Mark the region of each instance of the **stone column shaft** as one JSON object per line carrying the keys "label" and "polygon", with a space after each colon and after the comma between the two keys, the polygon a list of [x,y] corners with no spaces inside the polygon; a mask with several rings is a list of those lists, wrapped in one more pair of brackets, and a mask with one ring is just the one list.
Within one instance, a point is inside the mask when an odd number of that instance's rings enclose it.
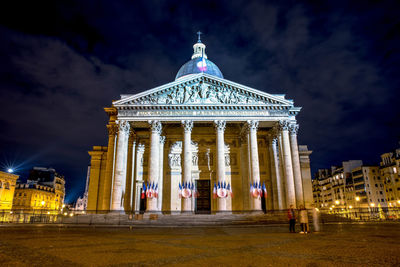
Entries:
{"label": "stone column shaft", "polygon": [[[251,160],[252,178],[252,182],[255,183],[260,184],[260,176],[259,163],[258,150],[257,133],[258,125],[258,121],[248,121],[247,123],[248,125],[250,137],[250,144]],[[258,211],[256,210],[261,210],[261,199],[252,197],[253,202],[252,209],[253,210]]]}
{"label": "stone column shaft", "polygon": [[131,173],[131,185],[130,202],[129,200],[130,204],[131,211],[134,211],[135,209],[135,202],[136,184],[136,174],[135,176],[136,170],[136,140],[133,141],[132,152],[132,158],[131,162],[132,166]]}
{"label": "stone column shaft", "polygon": [[134,141],[135,135],[133,131],[131,130],[128,141],[128,152],[126,162],[127,160],[126,175],[125,189],[124,206],[124,210],[128,212],[129,211],[131,210],[131,205],[132,181],[133,183],[132,176],[132,171],[134,167],[134,165],[132,161],[134,148]]}
{"label": "stone column shaft", "polygon": [[[193,181],[192,180],[192,160],[191,137],[191,133],[193,126],[193,121],[188,120],[186,121],[182,121],[182,126],[184,130],[183,154],[183,180],[182,184],[188,184]],[[182,198],[182,207],[181,211],[184,212],[188,212],[192,211],[192,199],[190,198]]]}
{"label": "stone column shaft", "polygon": [[162,209],[163,191],[163,183],[164,183],[163,179],[163,175],[164,171],[163,166],[164,150],[165,136],[160,136],[160,153],[159,151],[160,159],[159,168],[160,170],[158,186],[158,192],[157,207],[160,212]]}
{"label": "stone column shaft", "polygon": [[129,124],[127,121],[119,121],[119,128],[117,142],[117,149],[115,165],[114,183],[113,184],[112,196],[111,209],[114,210],[121,210],[123,206],[122,205],[122,196],[124,188],[123,187],[125,183],[126,175],[126,155],[128,146],[128,142]]}
{"label": "stone column shaft", "polygon": [[[216,143],[217,147],[217,179],[219,183],[224,183],[225,181],[225,150],[224,133],[226,126],[226,122],[221,120],[216,120],[218,121],[214,121],[217,137]],[[218,198],[218,206],[217,204],[218,211],[226,211],[226,199],[224,198]]]}
{"label": "stone column shaft", "polygon": [[273,175],[273,179],[274,185],[273,183],[274,191],[274,209],[278,209],[280,210],[285,209],[284,198],[284,192],[282,180],[282,177],[279,164],[278,143],[278,138],[274,137],[271,143],[272,157],[273,167],[272,165]]}
{"label": "stone column shaft", "polygon": [[302,179],[300,166],[299,153],[298,149],[297,136],[298,126],[297,124],[295,125],[291,125],[290,130],[290,142],[291,146],[292,158],[294,177],[297,206],[304,205],[303,188],[302,183]]}
{"label": "stone column shaft", "polygon": [[[149,161],[149,167],[148,171],[149,175],[148,180],[149,184],[158,183],[159,179],[159,168],[160,158],[159,154],[160,150],[159,147],[160,144],[161,124],[159,121],[148,121],[151,126],[150,146]],[[147,198],[147,211],[157,211],[157,198]]]}
{"label": "stone column shaft", "polygon": [[286,181],[286,200],[287,208],[289,208],[292,204],[295,208],[296,206],[296,201],[293,170],[291,151],[290,148],[289,134],[288,129],[288,122],[286,121],[280,121],[281,132],[283,145],[283,157],[284,169]]}
{"label": "stone column shaft", "polygon": [[100,201],[102,201],[101,210],[106,210],[106,211],[110,210],[111,202],[110,200],[111,196],[111,189],[113,174],[114,155],[116,134],[117,132],[117,128],[118,128],[116,124],[108,124],[107,127],[109,135],[108,142],[107,156],[106,169],[105,173],[103,191],[100,195]]}

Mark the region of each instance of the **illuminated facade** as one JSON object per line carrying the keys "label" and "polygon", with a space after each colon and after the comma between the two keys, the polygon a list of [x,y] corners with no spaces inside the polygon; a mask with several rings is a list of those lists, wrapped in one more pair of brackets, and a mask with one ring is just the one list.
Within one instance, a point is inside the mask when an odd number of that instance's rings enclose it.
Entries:
{"label": "illuminated facade", "polygon": [[379,217],[381,212],[386,212],[388,205],[386,201],[386,196],[383,184],[384,180],[380,175],[379,166],[366,166],[359,160],[344,161],[342,167],[337,167],[333,166],[330,170],[326,169],[319,170],[314,180],[312,181],[314,202],[317,207],[341,213],[346,213],[354,217],[361,218],[371,218],[371,216]]}
{"label": "illuminated facade", "polygon": [[393,152],[387,153],[381,155],[380,169],[380,173],[384,184],[387,202],[390,207],[400,207],[400,177],[399,173],[400,169],[400,147]]}
{"label": "illuminated facade", "polygon": [[65,181],[63,176],[57,174],[54,169],[51,169],[34,167],[30,173],[27,183],[17,184],[15,189],[13,205],[13,210],[40,210],[57,211],[61,209],[64,203],[65,189]]}
{"label": "illuminated facade", "polygon": [[147,211],[154,212],[180,212],[211,213],[215,212],[277,210],[286,209],[291,205],[298,206],[303,204],[312,205],[312,191],[309,156],[311,152],[304,146],[298,146],[297,141],[298,126],[295,116],[300,112],[300,108],[294,106],[294,102],[279,94],[270,94],[225,79],[217,66],[208,59],[205,53],[205,46],[200,40],[193,46],[194,50],[191,60],[182,66],[173,82],[133,95],[121,95],[121,99],[113,102],[111,107],[104,109],[109,116],[108,131],[108,146],[95,146],[89,153],[91,157],[91,166],[88,195],[88,210],[95,211],[123,210],[129,212]]}
{"label": "illuminated facade", "polygon": [[11,210],[13,202],[14,193],[16,182],[19,176],[13,174],[0,171],[0,210]]}

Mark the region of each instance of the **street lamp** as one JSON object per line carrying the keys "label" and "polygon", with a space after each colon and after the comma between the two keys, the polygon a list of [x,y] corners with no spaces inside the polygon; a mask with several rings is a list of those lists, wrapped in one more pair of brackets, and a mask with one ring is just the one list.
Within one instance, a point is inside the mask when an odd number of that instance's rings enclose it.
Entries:
{"label": "street lamp", "polygon": [[360,197],[357,196],[355,199],[356,201],[360,201]]}
{"label": "street lamp", "polygon": [[335,202],[336,205],[339,205],[340,203],[339,199],[338,201],[337,199]]}

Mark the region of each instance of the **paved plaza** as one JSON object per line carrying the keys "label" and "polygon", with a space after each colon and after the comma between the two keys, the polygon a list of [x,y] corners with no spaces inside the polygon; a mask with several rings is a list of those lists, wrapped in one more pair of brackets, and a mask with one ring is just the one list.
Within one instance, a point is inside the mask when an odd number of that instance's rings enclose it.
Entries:
{"label": "paved plaza", "polygon": [[192,227],[122,227],[82,227],[34,226],[21,225],[13,226],[0,225],[0,262],[2,266],[289,266],[400,266],[400,232],[398,223],[366,223],[364,224],[324,224],[322,232],[305,235],[288,233],[287,225]]}

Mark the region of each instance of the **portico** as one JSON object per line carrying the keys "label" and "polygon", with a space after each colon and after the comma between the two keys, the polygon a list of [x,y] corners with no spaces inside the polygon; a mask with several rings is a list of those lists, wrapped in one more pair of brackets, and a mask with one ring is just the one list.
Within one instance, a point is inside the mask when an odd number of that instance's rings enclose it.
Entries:
{"label": "portico", "polygon": [[[98,172],[93,172],[90,177],[88,210],[123,210],[127,212],[206,212],[210,212],[261,211],[263,206],[268,210],[286,209],[290,204],[296,206],[304,204],[303,184],[311,181],[311,177],[304,177],[300,161],[297,140],[298,125],[295,118],[300,109],[282,95],[273,95],[224,79],[217,66],[206,58],[204,44],[199,42],[194,45],[194,53],[190,62],[184,64],[173,82],[133,95],[121,95],[121,99],[113,102],[112,106],[105,109],[110,118],[107,127],[109,135],[108,146],[98,151],[99,157],[92,156],[92,165],[100,166]],[[91,155],[97,154],[94,148]]]}

